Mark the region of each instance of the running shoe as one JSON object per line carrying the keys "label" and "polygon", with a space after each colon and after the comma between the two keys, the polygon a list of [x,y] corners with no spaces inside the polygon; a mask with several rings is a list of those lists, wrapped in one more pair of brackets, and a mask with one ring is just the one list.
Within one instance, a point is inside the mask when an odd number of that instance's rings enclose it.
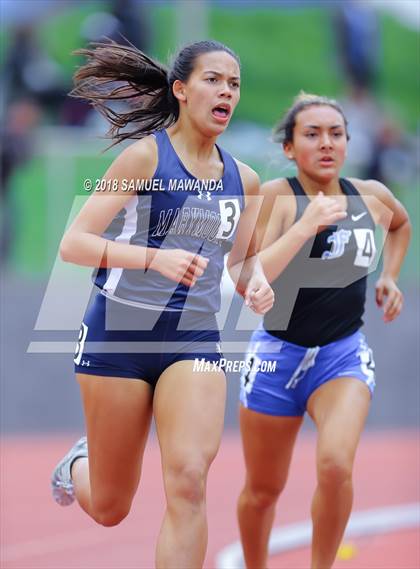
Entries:
{"label": "running shoe", "polygon": [[59,505],[66,506],[72,504],[75,499],[75,495],[73,483],[71,477],[71,467],[75,460],[79,458],[88,456],[87,439],[85,436],[80,438],[54,469],[51,480],[52,494],[54,499]]}

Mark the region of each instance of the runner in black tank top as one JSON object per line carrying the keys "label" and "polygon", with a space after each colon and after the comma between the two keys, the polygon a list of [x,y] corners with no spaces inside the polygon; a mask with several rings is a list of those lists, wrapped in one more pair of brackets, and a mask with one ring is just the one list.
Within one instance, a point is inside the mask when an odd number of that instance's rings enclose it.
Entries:
{"label": "runner in black tank top", "polygon": [[367,273],[375,266],[379,244],[375,244],[375,225],[382,224],[388,232],[384,250],[383,270],[376,286],[376,302],[383,309],[385,323],[399,316],[402,306],[402,295],[395,283],[409,242],[410,228],[407,211],[380,182],[339,178],[345,158],[347,142],[347,123],[341,109],[335,101],[320,97],[301,94],[277,128],[277,136],[288,158],[295,161],[298,173],[296,178],[272,180],[263,185],[264,202],[259,222],[261,264],[275,291],[275,305],[265,316],[263,324],[252,336],[241,384],[240,422],[247,468],[246,482],[239,499],[238,515],[246,567],[266,567],[269,536],[277,500],[285,484],[294,444],[306,410],[318,429],[317,462],[318,484],[312,504],[313,533],[311,568],[331,568],[351,510],[353,462],[357,445],[368,411],[375,380],[372,354],[360,329],[364,309]]}
{"label": "runner in black tank top", "polygon": [[[335,225],[317,233],[314,240],[309,240],[289,264],[279,277],[272,282],[272,286],[275,291],[275,305],[264,317],[264,328],[277,338],[308,347],[317,345],[322,346],[351,334],[362,326],[365,301],[367,273],[375,258],[376,249],[374,232],[375,224],[369,211],[355,186],[348,180],[343,178],[339,180],[342,193],[347,197],[347,216]],[[325,284],[321,287],[307,287],[299,289],[290,319],[289,308],[284,300],[294,293],[298,284],[302,266],[308,258],[320,259],[329,255],[328,262],[323,263],[322,278]],[[310,201],[297,178],[289,178],[288,182],[296,198],[296,215],[295,222],[301,218]],[[345,280],[350,281],[347,287]],[[331,288],[325,285],[331,283]]]}

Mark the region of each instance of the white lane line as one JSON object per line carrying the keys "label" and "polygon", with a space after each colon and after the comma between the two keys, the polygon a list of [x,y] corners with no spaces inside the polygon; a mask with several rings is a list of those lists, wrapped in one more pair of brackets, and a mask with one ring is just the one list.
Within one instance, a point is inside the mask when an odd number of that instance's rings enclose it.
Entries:
{"label": "white lane line", "polygon": [[[420,503],[411,503],[411,504],[392,506],[363,511],[352,514],[345,533],[345,538],[381,534],[404,529],[408,529],[420,526]],[[278,528],[274,528],[270,537],[269,548],[270,556],[283,552],[304,547],[311,543],[312,525],[310,520]],[[231,544],[222,549],[216,556],[216,569],[240,569],[244,567],[241,545],[239,541]]]}

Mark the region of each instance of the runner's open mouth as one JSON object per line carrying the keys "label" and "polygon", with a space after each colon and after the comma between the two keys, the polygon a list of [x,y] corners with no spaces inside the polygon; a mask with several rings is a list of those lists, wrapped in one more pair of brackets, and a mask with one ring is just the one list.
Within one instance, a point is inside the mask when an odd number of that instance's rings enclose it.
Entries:
{"label": "runner's open mouth", "polygon": [[217,117],[222,118],[227,118],[230,114],[230,109],[227,107],[221,106],[217,106],[212,109],[212,114]]}

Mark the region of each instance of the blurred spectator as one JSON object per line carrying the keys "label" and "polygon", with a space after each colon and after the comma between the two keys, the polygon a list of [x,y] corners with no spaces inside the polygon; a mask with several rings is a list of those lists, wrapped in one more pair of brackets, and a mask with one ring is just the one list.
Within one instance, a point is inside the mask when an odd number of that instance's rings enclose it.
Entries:
{"label": "blurred spectator", "polygon": [[16,169],[28,161],[31,156],[31,134],[39,122],[41,113],[39,105],[31,99],[23,99],[11,104],[7,110],[4,119],[4,124],[1,130],[0,165],[1,178],[0,193],[0,263],[5,263],[9,255],[12,239],[12,229],[16,226],[10,201],[10,190],[12,176]]}
{"label": "blurred spectator", "polygon": [[[108,4],[108,11],[98,11],[88,16],[84,21],[81,27],[81,35],[86,42],[113,40],[120,44],[131,43],[142,51],[149,51],[150,37],[148,19],[145,3],[140,0],[111,0]],[[91,106],[84,100],[67,97],[61,112],[61,119],[64,124],[75,126],[86,125],[100,132],[104,130],[107,122],[97,113],[93,112]]]}
{"label": "blurred spectator", "polygon": [[347,0],[338,4],[335,14],[335,29],[337,40],[338,52],[348,82],[356,87],[372,89],[376,83],[378,66],[378,59],[380,47],[380,41],[379,30],[376,12],[367,3],[354,0]]}
{"label": "blurred spectator", "polygon": [[150,24],[148,20],[148,11],[146,10],[145,3],[141,0],[111,0],[111,13],[118,19],[119,25],[117,31],[118,36],[111,38],[119,43],[123,43],[121,40],[121,34],[131,43],[141,50],[148,52],[150,45]]}
{"label": "blurred spectator", "polygon": [[46,52],[41,46],[37,39],[34,27],[28,23],[17,27],[14,31],[6,56],[2,76],[4,83],[6,105],[20,97],[27,97],[52,110],[57,110],[64,98],[67,87],[65,78],[59,66]]}
{"label": "blurred spectator", "polygon": [[342,106],[349,123],[350,139],[348,153],[351,166],[356,168],[360,176],[366,169],[368,164],[378,159],[374,157],[375,142],[380,135],[383,119],[382,113],[380,111],[377,102],[367,89],[352,85],[347,88],[347,94],[342,100]]}
{"label": "blurred spectator", "polygon": [[81,34],[83,38],[89,42],[99,41],[113,40],[121,44],[126,43],[125,39],[142,51],[147,51],[150,44],[150,26],[148,22],[148,12],[145,8],[144,2],[140,0],[110,0],[103,11],[99,11],[89,15],[84,21],[81,28]]}
{"label": "blurred spectator", "polygon": [[343,108],[349,121],[351,139],[349,145],[349,162],[351,169],[361,177],[378,179],[387,185],[392,185],[401,174],[401,168],[405,144],[404,133],[396,121],[384,112],[375,97],[375,88],[378,80],[380,56],[380,32],[377,14],[372,7],[358,0],[348,0],[336,5],[333,23],[337,42],[338,54],[342,67],[347,94],[342,101]]}
{"label": "blurred spectator", "polygon": [[349,122],[350,139],[348,149],[348,161],[351,171],[363,178],[376,179],[391,187],[396,184],[404,183],[413,176],[413,169],[409,162],[412,158],[413,151],[409,139],[397,121],[382,109],[380,105],[372,94],[364,88],[355,86],[349,87],[347,96],[343,98],[341,102],[346,116]]}

